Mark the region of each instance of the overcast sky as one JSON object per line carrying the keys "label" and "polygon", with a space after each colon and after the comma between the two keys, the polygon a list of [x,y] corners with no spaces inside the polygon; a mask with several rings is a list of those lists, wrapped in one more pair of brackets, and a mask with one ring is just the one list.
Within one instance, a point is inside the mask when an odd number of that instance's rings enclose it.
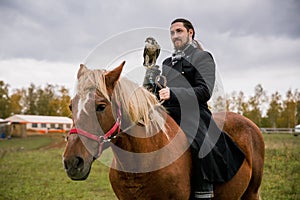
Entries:
{"label": "overcast sky", "polygon": [[[28,87],[32,83],[39,85],[51,84],[64,85],[72,91],[75,85],[75,76],[79,66],[97,45],[106,41],[115,40],[111,36],[135,29],[142,29],[146,27],[157,27],[168,31],[172,20],[179,17],[187,18],[193,23],[196,29],[196,39],[200,41],[205,49],[211,52],[215,59],[226,93],[234,91],[243,91],[248,95],[253,94],[255,85],[260,84],[270,94],[277,90],[283,94],[289,89],[300,89],[300,0],[209,0],[205,1],[195,0],[145,0],[111,0],[107,1],[93,0],[89,1],[69,0],[46,0],[42,1],[30,0],[0,0],[0,79],[14,88]],[[144,41],[140,41],[142,46],[135,45],[131,47],[141,50]],[[134,49],[125,49],[128,53]],[[168,37],[164,42],[169,43]],[[119,42],[120,48],[123,42]]]}

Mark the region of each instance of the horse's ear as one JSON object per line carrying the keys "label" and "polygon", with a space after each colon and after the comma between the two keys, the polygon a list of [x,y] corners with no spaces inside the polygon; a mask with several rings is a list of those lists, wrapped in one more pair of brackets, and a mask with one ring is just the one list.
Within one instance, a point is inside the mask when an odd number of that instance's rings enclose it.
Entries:
{"label": "horse's ear", "polygon": [[110,71],[106,72],[105,77],[105,82],[107,87],[111,87],[113,89],[117,82],[121,74],[123,67],[125,63],[125,61],[123,61],[119,66],[114,69]]}
{"label": "horse's ear", "polygon": [[78,71],[77,75],[77,79],[78,79],[88,70],[86,66],[84,64],[80,64],[80,69]]}

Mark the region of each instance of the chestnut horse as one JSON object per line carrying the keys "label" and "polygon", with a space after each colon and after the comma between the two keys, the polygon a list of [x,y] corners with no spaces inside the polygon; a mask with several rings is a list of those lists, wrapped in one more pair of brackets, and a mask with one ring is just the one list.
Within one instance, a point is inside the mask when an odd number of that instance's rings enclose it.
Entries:
{"label": "chestnut horse", "polygon": [[[74,125],[67,137],[67,142],[63,157],[63,162],[67,175],[73,180],[84,180],[88,177],[93,161],[99,157],[106,148],[111,147],[114,156],[111,166],[109,176],[112,187],[117,197],[125,200],[140,199],[176,199],[181,200],[190,198],[191,188],[190,182],[191,178],[191,155],[188,142],[183,132],[173,119],[167,114],[165,109],[160,105],[155,96],[142,87],[125,78],[119,78],[125,61],[120,66],[110,71],[100,70],[90,70],[83,65],[81,65],[77,75],[78,81],[76,96],[72,99],[72,109]],[[245,154],[245,160],[236,174],[232,179],[225,183],[214,185],[214,199],[229,200],[245,199],[254,200],[259,199],[259,188],[262,180],[264,161],[264,142],[260,131],[254,123],[242,116],[227,111],[223,130],[235,141]],[[214,114],[214,118],[218,125],[222,125],[222,113]]]}

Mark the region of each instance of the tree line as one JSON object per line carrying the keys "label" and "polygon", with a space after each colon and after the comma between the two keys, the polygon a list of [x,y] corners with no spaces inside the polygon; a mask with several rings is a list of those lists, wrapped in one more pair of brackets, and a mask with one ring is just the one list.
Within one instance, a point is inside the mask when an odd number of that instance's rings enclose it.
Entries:
{"label": "tree line", "polygon": [[277,91],[268,96],[267,92],[263,88],[261,84],[258,84],[254,89],[254,95],[250,96],[246,96],[242,91],[238,92],[233,92],[229,95],[226,95],[225,99],[221,97],[219,97],[212,103],[212,107],[217,111],[225,108],[226,111],[232,111],[240,114],[250,119],[260,127],[275,128],[293,128],[300,123],[300,93],[297,89],[293,91],[292,89],[288,89],[284,96]]}
{"label": "tree line", "polygon": [[69,90],[62,86],[48,84],[44,87],[38,86],[32,83],[28,88],[14,89],[11,95],[9,94],[10,86],[2,81],[0,79],[0,118],[6,118],[14,114],[42,115],[49,116],[64,116],[71,117],[71,113],[69,109],[70,99]]}
{"label": "tree line", "polygon": [[[211,106],[214,111],[232,111],[240,114],[250,119],[260,127],[285,128],[294,128],[296,124],[300,124],[300,92],[297,90],[292,91],[290,88],[283,96],[279,92],[275,92],[270,95],[269,96],[260,83],[254,89],[254,95],[250,96],[246,96],[242,91],[238,92],[233,92],[225,97],[218,97],[212,101]],[[71,117],[71,113],[69,107],[71,97],[69,95],[69,90],[62,86],[48,84],[44,87],[38,86],[32,83],[28,88],[14,89],[11,95],[9,94],[10,86],[2,81],[0,79],[0,118],[6,118],[14,114],[28,114],[37,115],[60,116],[64,116]]]}

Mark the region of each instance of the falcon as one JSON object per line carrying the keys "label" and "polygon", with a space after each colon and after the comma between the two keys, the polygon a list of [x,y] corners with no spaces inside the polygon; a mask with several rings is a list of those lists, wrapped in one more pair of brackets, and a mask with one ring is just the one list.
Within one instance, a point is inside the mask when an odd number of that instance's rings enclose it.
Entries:
{"label": "falcon", "polygon": [[160,47],[156,40],[152,37],[147,37],[145,41],[145,45],[143,57],[144,57],[144,61],[143,65],[146,67],[150,68],[156,64],[156,61],[160,53]]}

